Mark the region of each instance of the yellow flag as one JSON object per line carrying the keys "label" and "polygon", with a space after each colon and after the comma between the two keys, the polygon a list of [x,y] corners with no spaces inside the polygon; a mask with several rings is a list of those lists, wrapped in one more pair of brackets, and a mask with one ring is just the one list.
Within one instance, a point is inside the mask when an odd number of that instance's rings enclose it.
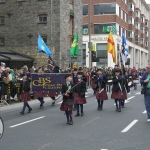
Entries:
{"label": "yellow flag", "polygon": [[107,51],[112,55],[113,61],[116,65],[116,54],[115,45],[113,37],[111,30],[108,37],[107,46]]}

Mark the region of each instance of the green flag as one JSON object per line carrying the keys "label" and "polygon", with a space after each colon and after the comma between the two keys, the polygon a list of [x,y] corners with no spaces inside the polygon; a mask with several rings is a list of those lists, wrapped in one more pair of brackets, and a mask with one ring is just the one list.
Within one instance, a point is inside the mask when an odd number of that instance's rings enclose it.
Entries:
{"label": "green flag", "polygon": [[70,49],[70,54],[71,52],[72,56],[78,55],[78,32],[76,32],[76,34],[74,38],[73,42]]}

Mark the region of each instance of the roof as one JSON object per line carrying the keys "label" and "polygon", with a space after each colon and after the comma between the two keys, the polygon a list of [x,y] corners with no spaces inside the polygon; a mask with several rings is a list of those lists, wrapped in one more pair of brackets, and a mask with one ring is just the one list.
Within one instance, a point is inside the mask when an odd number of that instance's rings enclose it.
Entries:
{"label": "roof", "polygon": [[0,60],[4,60],[8,61],[6,60],[11,61],[34,61],[34,58],[31,57],[20,53],[9,50],[0,50]]}

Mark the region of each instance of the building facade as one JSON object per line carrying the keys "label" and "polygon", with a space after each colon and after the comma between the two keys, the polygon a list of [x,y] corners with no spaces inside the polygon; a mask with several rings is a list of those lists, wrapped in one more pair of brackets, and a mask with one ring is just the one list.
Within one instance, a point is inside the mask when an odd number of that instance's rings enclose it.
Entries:
{"label": "building facade", "polygon": [[[108,35],[111,28],[113,34],[115,45],[117,57],[117,64],[119,64],[120,57],[120,53],[122,49],[122,31],[125,34],[129,51],[130,63],[130,67],[142,68],[146,66],[150,60],[149,53],[149,24],[150,9],[147,3],[143,0],[87,0],[83,0],[83,50],[85,50],[87,54],[84,62],[89,67],[89,53],[88,55],[89,50],[88,47],[89,37],[97,54],[97,57],[99,57],[99,62],[93,64],[93,66],[106,66],[113,67],[114,65],[112,59],[112,55],[108,54],[106,48]],[[88,20],[90,16],[90,21]],[[87,32],[90,31],[90,35],[89,32]]]}
{"label": "building facade", "polygon": [[34,58],[37,66],[47,65],[48,57],[44,54],[38,52],[37,47],[37,35],[40,34],[43,38],[43,39],[54,54],[52,56],[54,61],[61,67],[59,68],[65,68],[69,63],[67,57],[67,51],[70,47],[75,33],[77,30],[79,34],[79,48],[81,48],[82,32],[82,4],[80,0],[0,0],[0,50],[12,50],[24,54],[28,55]]}

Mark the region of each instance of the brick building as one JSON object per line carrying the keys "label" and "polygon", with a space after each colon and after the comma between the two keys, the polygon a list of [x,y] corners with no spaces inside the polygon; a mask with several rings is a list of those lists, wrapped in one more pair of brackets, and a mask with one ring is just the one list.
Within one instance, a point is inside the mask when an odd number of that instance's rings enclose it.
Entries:
{"label": "brick building", "polygon": [[[121,38],[123,30],[127,39],[127,44],[129,49],[130,59],[130,67],[136,66],[136,68],[140,68],[145,67],[150,59],[148,55],[149,51],[149,24],[150,8],[147,3],[143,0],[83,0],[83,49],[88,53],[88,45],[89,37],[88,30],[92,34],[90,39],[94,46],[96,51],[97,55],[101,60],[97,63],[93,63],[93,65],[102,66],[109,66],[113,67],[114,65],[112,61],[111,55],[107,53],[106,48],[107,38],[109,33],[110,27],[113,33],[115,44],[117,55],[117,63],[119,63],[119,54],[122,48],[122,38]],[[87,55],[84,62],[89,67],[89,55]],[[90,16],[90,23],[89,20],[89,14]]]}
{"label": "brick building", "polygon": [[[81,48],[81,41],[82,19],[82,4],[80,0],[0,0],[0,50],[11,50],[34,58],[34,62],[39,66],[47,64],[47,55],[40,53],[38,53],[37,48],[37,35],[40,34],[43,38],[46,43],[53,53],[53,58],[58,64],[61,68],[65,68],[68,64],[67,55],[67,50],[69,49],[72,42],[73,36],[77,30],[79,33],[79,48]],[[11,60],[5,59],[6,63]],[[9,63],[10,67],[15,64]],[[16,66],[21,67],[18,65],[22,63],[18,63]],[[1,56],[0,60],[2,60]]]}

